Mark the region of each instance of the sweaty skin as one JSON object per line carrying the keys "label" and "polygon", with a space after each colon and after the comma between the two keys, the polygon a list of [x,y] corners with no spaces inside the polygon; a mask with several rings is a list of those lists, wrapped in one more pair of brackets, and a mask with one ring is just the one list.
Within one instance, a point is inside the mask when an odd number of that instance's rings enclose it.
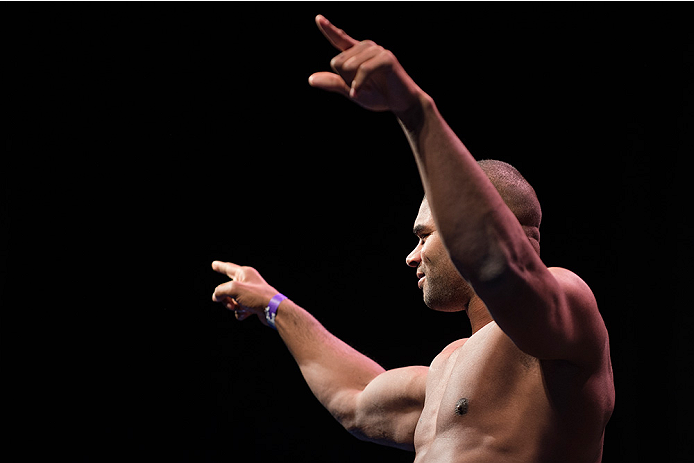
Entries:
{"label": "sweaty skin", "polygon": [[[509,197],[508,183],[496,187],[441,117],[432,99],[415,84],[391,52],[370,41],[357,41],[319,15],[315,21],[326,38],[341,52],[330,63],[334,72],[317,72],[308,79],[311,86],[338,93],[369,110],[394,112],[403,128],[414,153],[426,195],[413,226],[419,242],[405,260],[415,271],[426,306],[441,312],[467,311],[473,335],[450,344],[427,366],[414,366],[387,370],[328,332],[315,318],[289,298],[279,304],[274,324],[314,395],[349,432],[363,440],[415,451],[415,462],[446,463],[552,462],[597,463],[601,461],[605,427],[614,407],[614,389],[607,331],[590,288],[570,270],[546,267],[539,257],[539,219],[533,224],[532,215],[512,211],[499,192]],[[253,268],[215,261],[211,267],[231,279],[216,288],[212,299],[222,303],[241,321],[255,314],[265,325],[264,309],[277,291]]]}

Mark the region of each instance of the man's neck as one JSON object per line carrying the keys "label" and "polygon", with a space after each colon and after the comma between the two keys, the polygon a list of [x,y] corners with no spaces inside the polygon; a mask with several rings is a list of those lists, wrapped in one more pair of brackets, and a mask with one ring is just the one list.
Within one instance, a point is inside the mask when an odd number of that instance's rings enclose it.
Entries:
{"label": "man's neck", "polygon": [[486,306],[478,296],[474,295],[470,301],[466,312],[470,320],[473,335],[483,327],[493,320],[493,319]]}

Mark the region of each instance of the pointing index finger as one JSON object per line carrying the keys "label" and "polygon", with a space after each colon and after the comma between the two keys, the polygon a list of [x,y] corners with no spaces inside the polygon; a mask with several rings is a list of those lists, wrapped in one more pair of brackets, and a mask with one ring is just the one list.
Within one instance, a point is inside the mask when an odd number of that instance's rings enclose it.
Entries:
{"label": "pointing index finger", "polygon": [[334,47],[341,51],[344,51],[350,48],[359,42],[351,37],[342,30],[336,27],[322,15],[317,15],[315,19],[317,25],[323,34],[331,43]]}
{"label": "pointing index finger", "polygon": [[240,269],[240,266],[227,262],[215,261],[212,263],[212,267],[216,272],[224,274],[231,278],[236,278],[237,271]]}

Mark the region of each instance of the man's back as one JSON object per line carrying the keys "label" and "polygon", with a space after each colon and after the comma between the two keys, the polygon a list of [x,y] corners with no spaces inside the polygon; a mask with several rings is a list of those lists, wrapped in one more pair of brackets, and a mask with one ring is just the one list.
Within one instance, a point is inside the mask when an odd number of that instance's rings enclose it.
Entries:
{"label": "man's back", "polygon": [[[415,433],[416,462],[494,462],[505,461],[534,462],[555,461],[600,462],[602,451],[603,429],[611,413],[614,400],[612,374],[607,346],[602,365],[592,372],[557,361],[541,361],[520,351],[494,322],[490,322],[468,339],[456,341],[441,352],[432,363],[428,374],[425,405]],[[596,435],[596,429],[601,429],[600,435]]]}

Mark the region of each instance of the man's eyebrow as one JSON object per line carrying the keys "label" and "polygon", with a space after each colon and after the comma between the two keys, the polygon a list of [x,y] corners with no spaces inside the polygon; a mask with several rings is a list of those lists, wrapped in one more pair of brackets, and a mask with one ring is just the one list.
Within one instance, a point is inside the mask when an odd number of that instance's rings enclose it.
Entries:
{"label": "man's eyebrow", "polygon": [[419,235],[427,233],[429,231],[429,227],[423,224],[416,224],[413,229],[414,234],[419,236]]}

